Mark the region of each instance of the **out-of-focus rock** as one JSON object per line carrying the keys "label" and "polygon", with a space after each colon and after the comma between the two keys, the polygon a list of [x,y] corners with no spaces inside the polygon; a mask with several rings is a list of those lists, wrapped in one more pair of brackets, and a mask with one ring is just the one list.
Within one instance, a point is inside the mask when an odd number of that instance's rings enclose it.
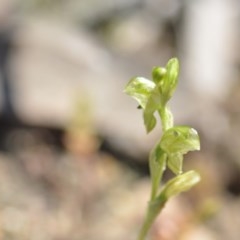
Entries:
{"label": "out-of-focus rock", "polygon": [[233,66],[236,59],[235,50],[237,46],[237,34],[238,24],[237,20],[238,12],[237,1],[224,1],[212,0],[208,1],[204,0],[202,1],[192,1],[185,5],[185,11],[181,35],[179,41],[184,53],[183,61],[183,67],[184,75],[194,91],[200,94],[204,94],[210,101],[221,100],[225,98],[235,79]]}
{"label": "out-of-focus rock", "polygon": [[[62,128],[66,128],[70,122],[75,104],[79,98],[85,98],[89,100],[92,108],[94,123],[97,132],[108,139],[109,143],[121,151],[136,157],[144,157],[159,135],[159,130],[147,135],[143,125],[142,112],[136,109],[137,104],[127,96],[123,94],[124,87],[128,81],[136,72],[137,66],[147,67],[150,62],[158,64],[157,55],[151,54],[155,60],[147,57],[148,61],[145,65],[142,60],[136,63],[129,61],[138,58],[125,58],[127,62],[122,62],[123,59],[112,54],[91,34],[83,30],[76,31],[66,26],[61,26],[48,22],[34,20],[27,24],[23,24],[15,36],[16,49],[12,56],[11,66],[11,81],[14,105],[18,116],[27,123],[44,126],[56,126]],[[216,126],[215,120],[221,119],[218,114],[214,114],[214,118],[208,118],[211,113],[219,110],[212,104],[212,111],[206,109],[202,99],[190,94],[187,98],[186,91],[180,81],[179,88],[172,102],[172,106],[177,122],[185,123],[196,120],[195,116],[199,114],[198,124],[203,124],[202,129],[210,130],[205,127]],[[213,139],[219,139],[223,128],[217,128],[211,127],[211,131],[219,129],[220,133],[210,134]],[[196,104],[189,104],[189,99]],[[140,74],[147,71],[141,69]],[[137,23],[142,22],[137,18]],[[159,56],[159,62],[163,58]]]}
{"label": "out-of-focus rock", "polygon": [[217,239],[221,240],[228,239],[237,240],[239,237],[239,229],[238,227],[240,223],[239,212],[240,205],[239,203],[239,199],[235,199],[228,196],[225,196],[225,198],[222,203],[222,208],[220,212],[218,213],[217,218],[213,219],[213,221],[211,221],[211,225],[217,234]]}
{"label": "out-of-focus rock", "polygon": [[113,145],[117,144],[119,148],[128,151],[136,156],[148,151],[153,142],[154,134],[147,136],[146,135],[142,120],[141,112],[136,109],[136,103],[131,99],[123,94],[124,87],[132,75],[124,71],[123,65],[106,50],[90,35],[83,30],[76,33],[75,31],[51,25],[41,22],[34,22],[31,24],[25,25],[16,37],[16,51],[13,56],[11,62],[13,98],[17,113],[23,121],[34,125],[57,126],[63,128],[67,127],[70,122],[76,101],[80,98],[88,98],[92,107],[94,124],[98,132],[102,135],[108,137]]}
{"label": "out-of-focus rock", "polygon": [[79,22],[83,24],[90,25],[98,24],[98,22],[104,21],[111,18],[123,13],[130,13],[134,11],[140,6],[141,6],[142,0],[117,0],[113,1],[109,0],[101,1],[103,0],[85,0],[77,1],[73,0],[65,1],[48,1],[37,0],[33,1],[23,1],[23,3],[19,3],[20,9],[25,16],[34,13],[41,13],[59,18],[64,21],[71,22]]}
{"label": "out-of-focus rock", "polygon": [[146,10],[150,12],[152,17],[153,15],[154,17],[154,18],[162,20],[172,19],[175,18],[179,11],[182,5],[182,3],[181,1],[173,0],[146,0],[145,2]]}

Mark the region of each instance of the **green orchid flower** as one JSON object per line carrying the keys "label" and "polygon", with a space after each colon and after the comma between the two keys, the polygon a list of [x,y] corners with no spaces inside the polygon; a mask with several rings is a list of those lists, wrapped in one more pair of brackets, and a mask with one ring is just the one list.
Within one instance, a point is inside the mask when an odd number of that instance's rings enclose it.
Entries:
{"label": "green orchid flower", "polygon": [[[147,132],[149,132],[153,130],[156,124],[156,120],[155,113],[158,112],[163,112],[166,107],[166,104],[170,99],[176,88],[178,81],[179,67],[179,63],[177,59],[173,58],[167,63],[166,68],[158,67],[153,67],[152,73],[153,81],[142,77],[136,77],[131,79],[125,88],[125,92],[136,100],[144,111],[143,114],[144,122]],[[170,114],[167,112],[166,110],[166,114]]]}

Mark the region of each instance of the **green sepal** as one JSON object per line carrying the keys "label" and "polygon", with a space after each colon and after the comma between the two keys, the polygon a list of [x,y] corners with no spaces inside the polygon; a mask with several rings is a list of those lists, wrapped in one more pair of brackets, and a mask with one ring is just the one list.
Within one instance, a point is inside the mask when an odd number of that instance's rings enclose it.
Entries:
{"label": "green sepal", "polygon": [[168,156],[167,165],[170,170],[175,174],[178,175],[182,173],[183,157],[184,156],[180,153],[175,153],[173,154],[169,154]]}
{"label": "green sepal", "polygon": [[193,170],[187,172],[177,176],[167,182],[165,186],[158,197],[156,198],[168,200],[171,197],[183,192],[187,191],[198,183],[201,179],[200,175],[195,171]]}
{"label": "green sepal", "polygon": [[144,123],[147,133],[151,132],[154,128],[156,125],[156,117],[154,116],[154,112],[150,112],[146,113],[145,110],[143,115],[144,121]]}
{"label": "green sepal", "polygon": [[157,88],[155,87],[151,93],[148,99],[146,106],[144,110],[144,115],[143,113],[145,127],[148,134],[155,126],[156,124],[156,119],[154,115],[155,112],[159,109],[161,105],[161,101],[159,93]]}
{"label": "green sepal", "polygon": [[137,77],[133,78],[129,81],[124,90],[124,92],[135,99],[144,110],[151,94],[156,85],[154,82],[148,79],[141,77]]}
{"label": "green sepal", "polygon": [[190,151],[199,150],[200,150],[200,141],[199,136],[196,130],[190,127],[186,126],[176,126],[167,130],[163,135],[160,144],[161,148],[169,154],[175,153],[179,153],[184,154]]}
{"label": "green sepal", "polygon": [[199,137],[197,131],[192,128],[185,126],[177,126],[175,127],[169,128],[163,135],[160,142],[160,146],[167,154],[168,155],[167,164],[170,170],[175,174],[181,174],[182,172],[183,158],[183,154],[185,154],[190,151],[199,150],[200,150],[200,142]]}
{"label": "green sepal", "polygon": [[175,58],[173,58],[169,60],[166,66],[166,72],[163,77],[163,78],[164,79],[159,82],[158,87],[159,87],[162,99],[162,105],[166,105],[166,104],[172,96],[177,86],[178,82],[179,67],[179,63],[177,59]]}

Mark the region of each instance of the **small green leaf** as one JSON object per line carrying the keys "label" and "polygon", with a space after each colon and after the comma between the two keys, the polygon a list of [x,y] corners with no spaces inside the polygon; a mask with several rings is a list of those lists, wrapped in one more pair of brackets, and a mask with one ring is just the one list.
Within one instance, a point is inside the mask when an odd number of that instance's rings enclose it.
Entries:
{"label": "small green leaf", "polygon": [[124,92],[134,98],[139,104],[143,109],[145,109],[148,99],[156,85],[155,84],[154,82],[145,78],[141,77],[135,77],[137,78],[132,78],[126,86],[124,90]]}
{"label": "small green leaf", "polygon": [[199,150],[200,150],[200,142],[198,134],[196,130],[192,128],[185,126],[178,126],[170,128],[166,131],[162,137],[160,144],[161,148],[169,154],[178,153],[184,154],[190,151]]}
{"label": "small green leaf", "polygon": [[155,198],[149,201],[146,217],[138,237],[139,240],[143,240],[147,234],[152,225],[154,221],[162,210],[169,199],[170,198],[180,193],[188,190],[195,185],[200,181],[200,176],[197,172],[193,171],[189,171],[181,175],[179,175],[171,180],[167,182],[167,183],[159,195]]}
{"label": "small green leaf", "polygon": [[200,176],[196,171],[192,170],[180,175],[179,175],[167,182],[165,186],[160,194],[158,198],[167,200],[171,197],[183,192],[187,191],[199,182],[201,178],[200,177]]}

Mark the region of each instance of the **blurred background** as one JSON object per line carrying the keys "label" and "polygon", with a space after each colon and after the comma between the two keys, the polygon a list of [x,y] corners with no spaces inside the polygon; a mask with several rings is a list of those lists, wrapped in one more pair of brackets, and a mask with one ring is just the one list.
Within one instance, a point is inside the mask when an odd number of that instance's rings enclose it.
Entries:
{"label": "blurred background", "polygon": [[[0,240],[134,240],[143,220],[150,190],[150,185],[147,158],[150,150],[161,134],[160,126],[152,133],[146,135],[140,110],[135,101],[123,94],[123,90],[130,78],[137,75],[150,78],[152,66],[164,66],[169,58],[176,56],[180,59],[181,69],[178,89],[170,104],[177,125],[189,125],[197,129],[201,137],[202,151],[188,154],[184,162],[185,170],[196,169],[201,173],[202,182],[191,191],[171,200],[155,223],[150,233],[151,240],[238,240],[240,236],[240,61],[239,43],[240,3],[236,0],[204,0],[200,1],[158,0],[24,0],[0,0]],[[173,176],[167,171],[164,181]]]}

